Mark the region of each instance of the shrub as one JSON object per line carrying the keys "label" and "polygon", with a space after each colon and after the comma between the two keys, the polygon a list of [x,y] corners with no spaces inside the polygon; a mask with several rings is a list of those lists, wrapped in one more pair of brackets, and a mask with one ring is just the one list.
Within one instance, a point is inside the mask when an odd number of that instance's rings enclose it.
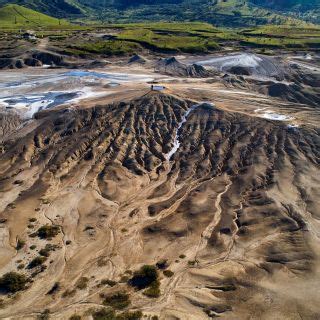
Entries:
{"label": "shrub", "polygon": [[92,316],[94,320],[115,320],[115,313],[112,309],[108,309],[104,308],[102,309],[101,309],[92,313]]}
{"label": "shrub", "polygon": [[30,218],[29,221],[30,222],[32,223],[37,221],[37,219],[35,218]]}
{"label": "shrub", "polygon": [[32,260],[31,261],[28,266],[29,269],[31,269],[41,265],[47,260],[47,258],[42,256],[38,256],[36,257]]}
{"label": "shrub", "polygon": [[59,292],[60,286],[59,282],[55,282],[55,283],[52,287],[47,293],[47,295],[51,295],[57,292],[58,290]]}
{"label": "shrub", "polygon": [[49,257],[50,253],[50,251],[44,248],[40,250],[39,253],[40,255],[45,257]]}
{"label": "shrub", "polygon": [[73,315],[68,319],[71,320],[81,320],[81,316],[77,315]]}
{"label": "shrub", "polygon": [[36,245],[31,245],[30,248],[31,250],[35,250],[36,249]]}
{"label": "shrub", "polygon": [[108,259],[104,258],[100,258],[97,262],[98,267],[102,267],[107,265],[108,263]]}
{"label": "shrub", "polygon": [[135,272],[133,276],[129,281],[129,284],[134,287],[135,287],[140,290],[149,287],[153,282],[157,281],[158,277],[158,273],[156,267],[151,265],[143,265],[140,270]]}
{"label": "shrub", "polygon": [[10,293],[14,293],[25,289],[25,287],[28,281],[25,275],[14,272],[10,272],[5,274],[0,278],[0,290]]}
{"label": "shrub", "polygon": [[180,257],[178,258],[182,259],[186,258],[186,255],[182,254],[178,256]]}
{"label": "shrub", "polygon": [[87,288],[88,283],[89,279],[86,277],[81,277],[77,282],[76,286],[78,289],[83,290]]}
{"label": "shrub", "polygon": [[163,259],[159,261],[156,263],[157,268],[163,270],[167,268],[169,266],[168,261],[167,259]]}
{"label": "shrub", "polygon": [[52,238],[58,235],[60,230],[60,227],[56,225],[51,225],[53,226],[48,225],[44,225],[37,230],[36,234],[39,238],[44,239]]}
{"label": "shrub", "polygon": [[170,278],[171,277],[174,275],[174,274],[175,273],[170,270],[164,270],[163,273],[165,276]]}
{"label": "shrub", "polygon": [[190,266],[194,266],[196,263],[197,262],[193,260],[189,260],[191,261],[188,261],[188,265]]}
{"label": "shrub", "polygon": [[116,285],[116,282],[112,280],[106,279],[102,279],[104,280],[101,280],[100,284],[103,285],[110,285],[108,286],[112,287]]}
{"label": "shrub", "polygon": [[23,264],[19,264],[17,267],[18,270],[20,270],[24,268],[26,266]]}
{"label": "shrub", "polygon": [[45,309],[37,318],[39,320],[48,320],[50,317],[50,313],[49,309]]}
{"label": "shrub", "polygon": [[17,241],[16,250],[20,250],[21,249],[25,246],[26,242],[23,240],[19,238]]}
{"label": "shrub", "polygon": [[156,298],[160,296],[160,287],[159,289],[160,284],[158,280],[157,280],[153,282],[150,287],[143,291],[143,294],[148,297],[152,298]]}
{"label": "shrub", "polygon": [[72,290],[67,290],[63,292],[62,297],[64,298],[68,297],[72,297],[76,294],[76,290],[74,289]]}
{"label": "shrub", "polygon": [[39,252],[40,255],[42,256],[49,257],[51,251],[55,251],[56,247],[57,248],[59,247],[56,245],[50,244],[46,244],[45,248],[41,249]]}
{"label": "shrub", "polygon": [[134,311],[132,312],[129,311],[122,313],[116,316],[115,320],[140,320],[143,316],[143,315],[141,311]]}
{"label": "shrub", "polygon": [[127,293],[123,292],[119,292],[105,297],[104,301],[102,302],[106,305],[111,307],[115,309],[121,309],[119,310],[126,308],[130,303],[129,295]]}

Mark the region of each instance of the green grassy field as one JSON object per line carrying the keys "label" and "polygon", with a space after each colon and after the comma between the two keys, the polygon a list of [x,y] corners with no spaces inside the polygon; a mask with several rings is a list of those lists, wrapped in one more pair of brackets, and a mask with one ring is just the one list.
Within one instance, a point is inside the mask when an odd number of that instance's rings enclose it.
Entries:
{"label": "green grassy field", "polygon": [[[78,25],[54,18],[17,5],[6,5],[0,9],[0,31],[16,33],[17,29],[34,30],[41,38],[46,37],[57,47],[67,54],[83,56],[100,54],[105,56],[131,54],[135,52],[141,52],[147,49],[155,52],[176,53],[208,53],[222,49],[227,46],[236,49],[247,47],[262,51],[278,49],[294,50],[299,49],[320,48],[320,26],[310,25],[268,25],[243,29],[218,28],[209,23],[199,22],[159,22],[145,23]],[[81,37],[81,32],[112,34],[112,38],[104,40],[100,37]]]}
{"label": "green grassy field", "polygon": [[11,4],[0,8],[0,28],[5,29],[37,29],[42,28],[46,29],[53,28],[64,28],[70,26],[70,23],[64,20],[60,20],[41,13],[35,11],[15,4]]}
{"label": "green grassy field", "polygon": [[304,48],[320,48],[320,26],[303,26],[305,27],[282,25],[284,26],[278,26],[268,25],[251,29],[242,30],[240,34],[243,38],[241,43],[244,45],[261,47],[270,48],[291,48],[295,49]]}
{"label": "green grassy field", "polygon": [[[293,26],[267,26],[248,29],[229,29],[217,28],[207,23],[170,23],[158,22],[160,23],[136,24],[118,24],[105,26],[106,33],[113,33],[113,39],[106,40],[91,38],[85,40],[80,37],[65,47],[65,52],[73,56],[73,54],[83,56],[90,54],[99,54],[108,56],[113,55],[120,55],[131,54],[135,52],[142,52],[147,49],[156,52],[170,53],[174,54],[179,53],[192,53],[196,54],[213,52],[222,49],[227,46],[239,51],[244,48],[250,48],[259,52],[272,52],[277,49],[286,50],[294,50],[315,48],[319,48],[320,40],[320,27],[305,27],[305,28]],[[60,38],[70,42],[64,34],[60,34],[56,37],[50,36],[58,41]],[[91,29],[95,30],[96,26]]]}

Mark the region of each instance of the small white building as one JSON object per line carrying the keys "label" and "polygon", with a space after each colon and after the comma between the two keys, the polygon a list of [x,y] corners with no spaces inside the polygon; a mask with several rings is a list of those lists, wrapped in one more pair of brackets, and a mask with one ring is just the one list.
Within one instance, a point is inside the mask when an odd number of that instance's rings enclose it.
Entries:
{"label": "small white building", "polygon": [[161,85],[153,85],[155,84],[151,85],[151,90],[154,91],[162,91],[166,89],[166,87]]}

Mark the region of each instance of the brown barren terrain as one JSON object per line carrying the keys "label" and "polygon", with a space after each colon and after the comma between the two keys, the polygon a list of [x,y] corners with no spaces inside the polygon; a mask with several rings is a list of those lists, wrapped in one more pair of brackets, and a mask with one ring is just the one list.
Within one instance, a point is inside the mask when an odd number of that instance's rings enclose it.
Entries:
{"label": "brown barren terrain", "polygon": [[[108,96],[92,101],[74,104],[73,108],[60,107],[41,111],[21,127],[19,118],[2,119],[3,132],[11,131],[7,137],[4,133],[0,166],[0,220],[0,275],[10,271],[22,272],[30,279],[25,290],[15,294],[3,294],[0,311],[0,319],[36,319],[48,308],[51,319],[67,319],[76,313],[84,319],[91,319],[91,313],[103,307],[104,298],[112,293],[127,292],[131,300],[125,310],[141,310],[148,319],[208,319],[219,317],[226,319],[320,319],[319,301],[320,271],[319,266],[320,208],[320,145],[319,114],[317,106],[264,95],[253,88],[251,82],[240,89],[229,83],[204,79],[161,79],[167,88],[161,92],[150,92],[147,84],[119,86]],[[157,265],[160,293],[151,297],[136,289],[130,281],[132,274],[144,265]],[[263,119],[256,109],[267,108],[293,118],[289,122]],[[45,259],[37,267],[29,263],[40,254]],[[179,143],[170,159],[166,156]],[[17,249],[18,241],[23,241],[22,247]]]}

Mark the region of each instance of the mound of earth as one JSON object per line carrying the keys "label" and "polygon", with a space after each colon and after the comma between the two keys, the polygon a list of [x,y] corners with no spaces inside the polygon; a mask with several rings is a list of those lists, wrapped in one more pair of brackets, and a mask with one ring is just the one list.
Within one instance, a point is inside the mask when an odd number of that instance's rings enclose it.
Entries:
{"label": "mound of earth", "polygon": [[145,58],[139,55],[136,54],[134,55],[129,59],[128,63],[131,64],[135,63],[138,64],[144,64],[148,61]]}
{"label": "mound of earth", "polygon": [[19,59],[11,58],[0,58],[0,69],[19,69],[24,67],[24,63],[23,60]]}
{"label": "mound of earth", "polygon": [[[262,94],[281,99],[287,101],[309,105],[313,107],[317,107],[320,102],[320,98],[318,90],[316,85],[318,80],[317,81],[317,77],[308,76],[304,76],[301,73],[300,79],[295,78],[296,82],[277,82],[270,80],[261,80],[240,76],[227,74],[222,77],[222,81],[224,82],[226,86],[241,89],[248,89],[252,91],[258,92]],[[307,84],[315,84],[315,86],[310,86]]]}
{"label": "mound of earth", "polygon": [[222,56],[212,57],[202,61],[197,62],[198,65],[212,67],[222,72],[235,74],[238,75],[248,75],[261,77],[276,78],[280,80],[284,78],[283,69],[280,64],[276,59],[262,55],[258,55],[246,53],[239,54],[235,54]]}
{"label": "mound of earth", "polygon": [[[56,110],[47,110],[13,134],[2,145],[0,160],[1,179],[0,220],[0,276],[13,271],[32,279],[17,296],[1,292],[0,318],[33,319],[44,312],[54,319],[68,319],[75,313],[85,318],[106,304],[121,308],[140,310],[149,318],[156,316],[162,319],[208,320],[218,316],[228,319],[317,319],[319,314],[319,242],[320,196],[319,192],[320,142],[320,129],[304,127],[294,131],[282,122],[262,119],[244,114],[221,110],[209,103],[200,103],[161,93],[152,92],[134,100],[93,107]],[[133,288],[131,279],[140,275],[142,270],[152,279],[141,288]]]}
{"label": "mound of earth", "polygon": [[175,57],[170,57],[172,58],[165,58],[161,59],[157,62],[155,67],[156,71],[160,73],[169,75],[174,76],[190,77],[199,78],[204,77],[208,77],[213,75],[213,73],[207,70],[203,67],[199,65],[195,64],[189,65],[179,62]]}

